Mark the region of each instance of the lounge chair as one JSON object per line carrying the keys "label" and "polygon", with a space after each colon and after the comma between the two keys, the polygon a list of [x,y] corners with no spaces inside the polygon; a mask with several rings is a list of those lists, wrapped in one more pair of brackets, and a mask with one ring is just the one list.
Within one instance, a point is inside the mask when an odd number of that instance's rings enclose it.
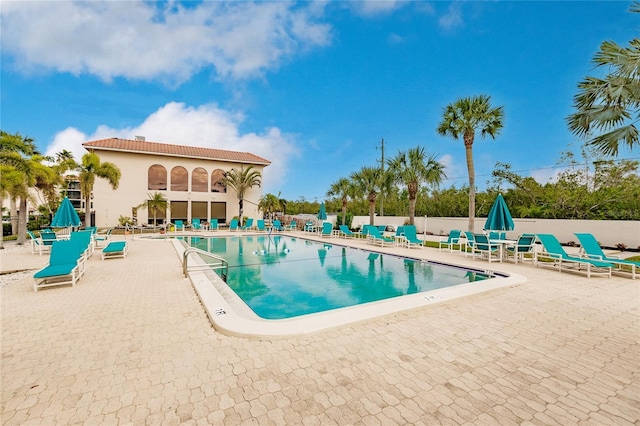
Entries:
{"label": "lounge chair", "polygon": [[590,259],[610,262],[613,267],[612,273],[628,276],[631,276],[632,280],[636,278],[638,270],[640,270],[640,262],[636,262],[623,259],[616,256],[609,256],[605,254],[597,240],[591,233],[576,233],[581,245],[581,254],[582,256]]}
{"label": "lounge chair", "polygon": [[107,234],[102,235],[98,234],[95,237],[95,242],[96,246],[100,246],[101,243],[104,243],[104,245],[108,244],[108,242],[109,242],[114,228],[109,228],[106,233]]}
{"label": "lounge chair", "polygon": [[176,232],[180,230],[182,232],[184,232],[185,228],[185,226],[183,220],[175,220],[174,222],[175,230]]}
{"label": "lounge chair", "polygon": [[238,219],[232,219],[229,225],[229,230],[232,231],[237,231],[239,227],[239,223]]}
{"label": "lounge chair", "polygon": [[192,218],[191,227],[193,231],[202,231],[202,224],[200,219],[198,218]]}
{"label": "lounge chair", "polygon": [[212,231],[220,229],[219,228],[219,223],[217,218],[211,218],[209,222],[209,227],[208,229]]}
{"label": "lounge chair", "polygon": [[[557,267],[560,272],[564,270],[579,272],[586,272],[587,277],[591,277],[592,274],[597,275],[605,275],[611,278],[612,268],[612,263],[605,261],[600,261],[568,255],[555,236],[550,234],[536,234],[537,239],[540,240],[544,248],[542,253],[536,253],[536,266],[549,266],[555,268]],[[546,259],[551,261],[544,261]]]}
{"label": "lounge chair", "polygon": [[461,230],[451,230],[446,238],[442,236],[439,241],[439,251],[441,251],[443,247],[449,248],[449,251],[452,253],[454,250],[454,245],[458,245],[458,250],[462,250],[462,245],[460,241],[462,232]]}
{"label": "lounge chair", "polygon": [[273,221],[273,229],[280,232],[280,231],[284,231],[284,227],[282,226],[281,221],[276,219],[276,220]]}
{"label": "lounge chair", "polygon": [[359,234],[357,233],[352,232],[346,225],[339,225],[338,235],[346,239],[349,238],[355,238],[359,236]]}
{"label": "lounge chair", "polygon": [[295,220],[293,221],[284,227],[285,229],[285,231],[296,231],[297,229],[297,223]]}
{"label": "lounge chair", "polygon": [[126,241],[111,241],[107,246],[103,248],[102,253],[102,260],[120,257],[125,258],[128,253],[128,245]]}
{"label": "lounge chair", "polygon": [[483,234],[474,234],[474,244],[473,249],[475,253],[479,253],[480,257],[485,257],[490,262],[496,260],[501,261],[500,245],[492,243],[487,235]]}
{"label": "lounge chair", "polygon": [[406,242],[408,248],[416,247],[420,247],[420,248],[424,246],[424,241],[417,238],[417,231],[415,225],[406,225],[403,227],[404,238]]}
{"label": "lounge chair", "polygon": [[247,218],[245,222],[245,225],[240,227],[241,230],[246,231],[251,230],[253,227],[253,218]]}
{"label": "lounge chair", "polygon": [[257,223],[256,228],[258,232],[265,232],[266,230],[265,224],[264,220],[260,219],[256,221],[258,222]]}
{"label": "lounge chair", "polygon": [[93,253],[94,249],[94,244],[92,240],[91,231],[85,231],[78,231],[70,233],[70,241],[74,241],[76,244],[78,260],[79,270],[79,277],[82,277],[84,275],[86,268],[86,263]]}
{"label": "lounge chair", "polygon": [[54,241],[51,245],[51,252],[48,265],[34,274],[34,291],[37,292],[39,288],[69,284],[74,286],[80,277],[79,254],[79,247],[77,241]]}
{"label": "lounge chair", "polygon": [[58,238],[55,232],[49,229],[44,229],[40,231],[40,236],[41,240],[45,246],[46,245],[51,246],[54,241],[58,241]]}
{"label": "lounge chair", "polygon": [[321,237],[325,237],[330,236],[328,237],[333,237],[333,224],[330,222],[323,222],[322,227],[322,229],[320,235]]}
{"label": "lounge chair", "polygon": [[382,247],[395,245],[395,240],[391,238],[384,237],[380,232],[378,227],[369,225],[366,229],[367,229],[367,242],[371,244],[378,245]]}
{"label": "lounge chair", "polygon": [[466,258],[470,253],[473,258],[476,254],[475,249],[475,238],[473,233],[469,231],[464,231],[463,235],[466,237],[465,240],[465,244],[464,249],[460,249],[465,251],[464,252]]}
{"label": "lounge chair", "polygon": [[506,240],[506,232],[489,231],[489,233],[488,235],[490,240]]}
{"label": "lounge chair", "polygon": [[[535,259],[534,249],[535,243],[535,235],[531,234],[524,234],[519,237],[514,246],[507,247],[505,253],[507,261],[512,257],[515,263],[519,261],[523,262],[527,260],[531,260],[533,262]],[[528,258],[527,255],[532,255]]]}
{"label": "lounge chair", "polygon": [[32,254],[39,253],[41,256],[43,251],[50,251],[51,245],[52,244],[45,245],[41,238],[36,237],[32,232],[27,230],[27,233],[30,238]]}

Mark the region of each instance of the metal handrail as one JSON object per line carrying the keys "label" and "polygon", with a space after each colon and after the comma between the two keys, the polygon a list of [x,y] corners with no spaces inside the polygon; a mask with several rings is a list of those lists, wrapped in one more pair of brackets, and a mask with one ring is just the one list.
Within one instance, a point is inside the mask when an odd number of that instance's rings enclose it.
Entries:
{"label": "metal handrail", "polygon": [[[217,255],[191,246],[184,251],[182,264],[183,270],[183,274],[186,278],[188,271],[201,270],[221,270],[220,274],[223,280],[226,282],[228,271],[228,262],[223,258]],[[200,255],[214,259],[214,261],[196,265],[188,266],[188,258],[190,253],[196,253]]]}

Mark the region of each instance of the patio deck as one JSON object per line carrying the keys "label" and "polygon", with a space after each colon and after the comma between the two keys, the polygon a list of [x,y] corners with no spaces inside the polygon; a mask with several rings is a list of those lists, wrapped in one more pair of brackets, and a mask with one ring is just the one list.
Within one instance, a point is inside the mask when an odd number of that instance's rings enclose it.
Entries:
{"label": "patio deck", "polygon": [[[494,268],[519,273],[529,278],[524,284],[305,336],[274,340],[255,340],[224,335],[214,330],[189,280],[182,277],[180,262],[170,242],[130,238],[128,258],[102,261],[96,253],[88,263],[87,272],[76,287],[59,287],[33,292],[32,272],[0,276],[2,365],[0,424],[6,425],[39,424],[317,424],[546,424],[634,425],[640,418],[640,282],[625,278],[591,278],[507,263]],[[48,256],[31,255],[29,246],[9,246],[0,252],[0,270],[36,269],[46,264]],[[487,262],[467,260],[462,256],[427,248],[409,251],[411,255],[476,267]],[[409,249],[390,248],[395,254]]]}

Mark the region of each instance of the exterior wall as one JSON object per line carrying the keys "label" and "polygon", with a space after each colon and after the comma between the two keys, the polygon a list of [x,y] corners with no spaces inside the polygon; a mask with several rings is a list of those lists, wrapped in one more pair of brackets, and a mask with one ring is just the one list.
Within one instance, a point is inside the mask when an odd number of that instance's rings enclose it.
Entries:
{"label": "exterior wall", "polygon": [[[619,243],[623,243],[630,249],[640,248],[640,221],[579,220],[543,219],[514,219],[515,230],[507,232],[507,237],[512,240],[524,233],[547,233],[555,235],[563,244],[572,241],[579,242],[574,233],[592,233],[604,247],[614,247]],[[425,229],[425,221],[427,232],[437,235],[447,235],[451,229],[467,230],[468,218],[435,218],[415,217],[415,222],[418,232],[423,233]],[[405,224],[409,217],[375,217],[375,223],[396,226]],[[356,228],[369,223],[369,216],[354,216],[352,226]],[[477,218],[475,222],[475,232],[482,232],[486,218]]]}
{"label": "exterior wall", "polygon": [[[95,150],[102,162],[110,162],[118,166],[121,172],[120,184],[117,190],[113,190],[106,180],[97,178],[94,185],[93,207],[95,214],[95,225],[99,227],[109,227],[118,225],[119,216],[133,217],[132,209],[140,205],[149,198],[149,194],[160,192],[170,201],[181,201],[189,203],[187,220],[192,220],[191,209],[191,202],[207,202],[209,215],[211,202],[226,202],[226,217],[227,223],[238,214],[238,201],[235,191],[229,188],[227,193],[215,193],[210,191],[212,171],[219,169],[227,171],[232,168],[241,166],[238,164],[218,161],[126,152]],[[167,190],[148,190],[148,168],[155,164],[163,165],[167,171]],[[258,201],[262,195],[262,188],[254,187],[245,194],[243,217],[258,217]],[[171,191],[171,170],[176,166],[181,166],[187,169],[188,175],[188,191]],[[198,167],[204,168],[208,174],[208,192],[191,192],[191,178],[193,170]],[[145,224],[154,216],[145,209],[139,208],[137,212],[137,224]],[[254,165],[254,169],[262,173],[265,166]],[[167,210],[166,222],[170,222],[171,212]],[[198,217],[203,220],[209,220],[204,217]]]}

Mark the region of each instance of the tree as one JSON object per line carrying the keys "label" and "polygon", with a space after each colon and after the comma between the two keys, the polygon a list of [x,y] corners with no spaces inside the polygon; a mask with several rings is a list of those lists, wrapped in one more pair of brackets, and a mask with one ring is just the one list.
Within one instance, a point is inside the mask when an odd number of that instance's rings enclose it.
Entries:
{"label": "tree", "polygon": [[147,209],[148,212],[153,214],[153,226],[157,225],[157,213],[160,211],[166,212],[168,201],[162,193],[156,192],[153,194],[148,194],[148,198],[141,204],[137,208]]}
{"label": "tree", "polygon": [[119,168],[115,164],[108,162],[102,163],[98,155],[92,152],[83,155],[79,168],[79,175],[80,189],[85,201],[85,227],[91,226],[90,204],[91,196],[94,186],[96,177],[107,180],[110,185],[114,190],[118,188],[121,173]]}
{"label": "tree", "polygon": [[327,193],[327,196],[332,197],[338,197],[341,199],[342,207],[342,224],[345,225],[346,221],[347,205],[349,197],[353,197],[355,189],[353,183],[346,178],[339,178],[336,182],[332,183]]}
{"label": "tree", "polygon": [[369,203],[369,211],[370,225],[374,225],[375,211],[375,207],[377,196],[382,184],[383,170],[379,167],[371,167],[365,166],[360,170],[352,174],[351,178],[354,182],[355,192],[360,195],[366,197]]}
{"label": "tree", "polygon": [[[574,97],[574,107],[578,110],[567,118],[569,129],[575,134],[581,137],[588,137],[593,133],[599,133],[594,137],[588,139],[587,144],[597,147],[603,154],[617,156],[620,142],[631,147],[640,143],[638,130],[635,124],[640,118],[640,39],[634,38],[627,47],[623,47],[612,41],[604,41],[593,59],[596,68],[607,68],[608,74],[603,78],[587,76],[578,86],[579,91]],[[629,11],[636,13],[640,12],[640,3],[635,2]]]}
{"label": "tree", "polygon": [[474,232],[475,208],[475,175],[472,149],[476,133],[479,129],[482,138],[489,136],[494,139],[499,133],[503,126],[503,107],[492,107],[490,103],[490,96],[480,95],[468,98],[462,98],[445,107],[443,117],[436,131],[443,136],[449,136],[456,140],[462,137],[465,146],[469,183],[469,221],[468,225],[469,231]]}
{"label": "tree", "polygon": [[444,165],[437,161],[434,155],[427,156],[423,147],[410,148],[407,152],[400,152],[394,157],[388,160],[389,170],[397,183],[401,183],[407,186],[409,205],[409,224],[415,225],[415,210],[417,197],[420,187],[424,184],[435,186],[439,186],[442,182],[446,175],[444,171]]}
{"label": "tree", "polygon": [[242,223],[243,205],[244,198],[246,191],[255,186],[261,187],[261,179],[262,177],[260,172],[254,169],[254,167],[250,165],[246,169],[242,166],[239,170],[234,168],[226,172],[222,180],[227,187],[231,187],[236,193],[239,201],[239,222]]}
{"label": "tree", "polygon": [[262,196],[259,201],[258,206],[259,209],[266,213],[268,218],[273,219],[272,214],[280,209],[281,207],[280,199],[275,195],[270,193]]}

